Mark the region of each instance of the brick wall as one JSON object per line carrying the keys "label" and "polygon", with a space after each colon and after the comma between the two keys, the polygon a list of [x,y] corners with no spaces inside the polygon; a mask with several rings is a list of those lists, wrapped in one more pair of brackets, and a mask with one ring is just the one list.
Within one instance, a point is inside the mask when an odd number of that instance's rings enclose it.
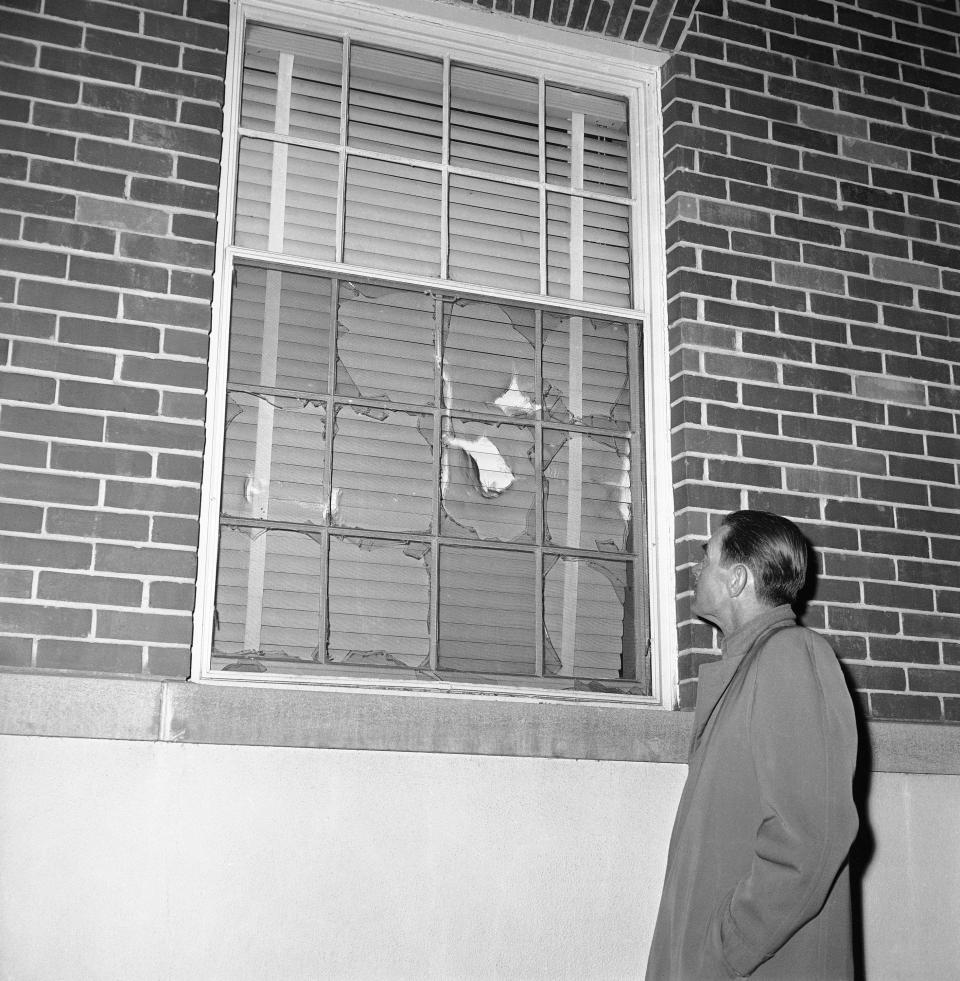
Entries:
{"label": "brick wall", "polygon": [[216,0],[148,0],[138,3],[25,0],[0,5],[0,505],[0,665],[182,676],[187,674],[198,532],[198,508],[225,58],[227,5]]}
{"label": "brick wall", "polygon": [[[960,22],[955,3],[700,0],[664,88],[674,429],[681,590],[710,523],[723,511],[745,506],[776,510],[797,520],[820,552],[820,573],[804,619],[830,636],[872,717],[960,722],[960,137]],[[691,705],[697,664],[714,653],[712,631],[689,616],[689,593],[681,599],[683,704]]]}
{"label": "brick wall", "polygon": [[[712,521],[737,506],[769,507],[796,518],[818,548],[823,564],[805,618],[832,638],[871,716],[960,722],[960,55],[957,1],[838,0],[476,0],[502,17],[517,16],[670,49],[664,89],[682,704],[692,706],[697,665],[716,655],[713,632],[689,616],[689,570]],[[0,614],[3,618],[0,662],[9,665],[185,675],[196,557],[198,495],[227,8],[220,0],[142,0],[138,3],[0,2],[0,363],[4,368],[0,412]]]}

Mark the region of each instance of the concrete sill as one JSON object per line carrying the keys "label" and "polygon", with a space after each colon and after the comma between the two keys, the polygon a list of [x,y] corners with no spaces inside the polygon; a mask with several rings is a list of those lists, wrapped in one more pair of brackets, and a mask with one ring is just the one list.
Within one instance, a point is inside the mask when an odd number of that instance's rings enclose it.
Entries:
{"label": "concrete sill", "polygon": [[[642,705],[586,703],[372,691],[311,691],[197,684],[189,682],[7,672],[0,673],[0,733],[10,735],[313,748],[684,763],[692,713],[664,711]],[[866,728],[869,736],[868,758],[873,771],[960,775],[960,726],[871,721]]]}

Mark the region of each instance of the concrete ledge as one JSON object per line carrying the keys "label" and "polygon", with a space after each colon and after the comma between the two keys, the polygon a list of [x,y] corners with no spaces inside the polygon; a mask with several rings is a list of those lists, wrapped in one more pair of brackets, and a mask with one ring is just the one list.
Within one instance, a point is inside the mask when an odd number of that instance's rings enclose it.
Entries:
{"label": "concrete ledge", "polygon": [[[663,711],[640,704],[562,701],[522,697],[506,698],[376,690],[300,690],[200,684],[176,681],[128,679],[5,671],[0,674],[0,734],[245,745],[679,763],[685,762],[692,713]],[[886,722],[868,723],[869,749],[864,755],[874,771],[935,774],[960,774],[960,726]]]}

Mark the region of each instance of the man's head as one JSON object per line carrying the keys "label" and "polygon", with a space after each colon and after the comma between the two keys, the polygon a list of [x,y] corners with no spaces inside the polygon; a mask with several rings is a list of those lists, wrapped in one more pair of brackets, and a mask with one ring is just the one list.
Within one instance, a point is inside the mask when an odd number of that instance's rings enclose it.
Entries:
{"label": "man's head", "polygon": [[807,572],[807,545],[800,530],[789,520],[768,512],[745,510],[728,514],[704,548],[705,556],[695,571],[696,585],[693,606],[694,614],[715,623],[725,633],[747,622],[766,608],[795,603],[805,583]]}

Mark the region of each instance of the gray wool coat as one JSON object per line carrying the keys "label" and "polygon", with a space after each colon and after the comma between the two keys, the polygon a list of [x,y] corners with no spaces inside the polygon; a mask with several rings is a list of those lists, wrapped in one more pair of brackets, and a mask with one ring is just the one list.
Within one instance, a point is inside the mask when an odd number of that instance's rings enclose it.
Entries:
{"label": "gray wool coat", "polygon": [[835,653],[821,636],[797,625],[789,605],[768,611],[724,639],[723,659],[701,667],[687,778],[672,833],[663,892],[646,973],[647,981],[707,981],[743,977],[797,981],[845,981],[854,977],[847,855],[859,825],[851,790],[858,744],[853,708]]}

